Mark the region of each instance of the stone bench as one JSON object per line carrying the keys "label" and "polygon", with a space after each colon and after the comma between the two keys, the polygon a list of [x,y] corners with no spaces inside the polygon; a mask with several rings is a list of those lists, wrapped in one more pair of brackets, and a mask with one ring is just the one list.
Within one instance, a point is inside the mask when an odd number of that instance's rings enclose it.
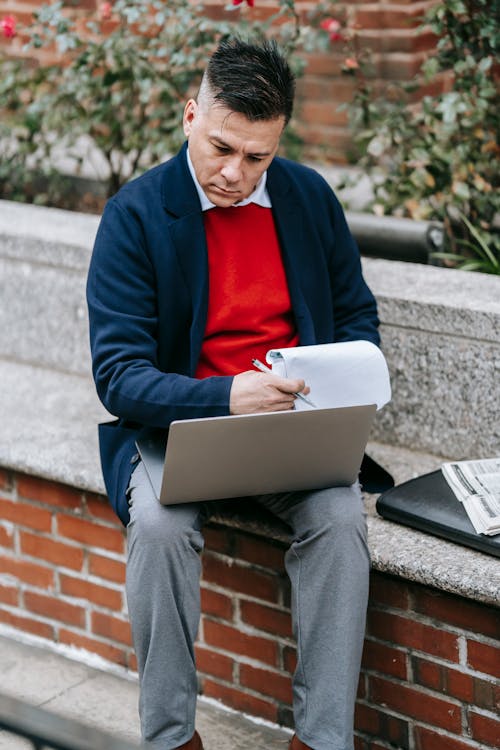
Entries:
{"label": "stone bench", "polygon": [[[0,414],[0,629],[16,636],[28,633],[79,655],[98,654],[104,665],[135,670],[123,592],[125,535],[107,504],[99,468],[96,423],[108,416],[96,398],[91,380],[84,290],[87,265],[98,219],[0,201]],[[498,728],[494,712],[494,678],[498,631],[499,562],[489,556],[380,519],[374,509],[375,497],[366,497],[373,568],[369,618],[356,718],[358,747],[367,750],[375,736],[382,747],[460,750],[494,746]],[[459,458],[495,455],[499,446],[499,402],[495,387],[500,367],[500,301],[498,279],[417,265],[365,259],[363,271],[379,302],[384,348],[392,375],[394,399],[378,417],[368,451],[401,480],[438,468],[444,457]],[[202,592],[203,613],[197,650],[201,690],[235,708],[285,725],[291,722],[290,674],[295,660],[290,627],[288,586],[282,560],[287,538],[285,527],[236,503],[229,514],[214,518],[206,530]]]}

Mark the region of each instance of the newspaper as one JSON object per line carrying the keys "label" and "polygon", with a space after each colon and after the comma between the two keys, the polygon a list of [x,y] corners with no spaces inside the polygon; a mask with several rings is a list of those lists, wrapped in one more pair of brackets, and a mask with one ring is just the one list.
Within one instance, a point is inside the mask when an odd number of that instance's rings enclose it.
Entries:
{"label": "newspaper", "polygon": [[488,459],[445,463],[442,467],[443,475],[459,501],[462,503],[476,532],[482,534],[493,536],[500,533],[500,457]]}

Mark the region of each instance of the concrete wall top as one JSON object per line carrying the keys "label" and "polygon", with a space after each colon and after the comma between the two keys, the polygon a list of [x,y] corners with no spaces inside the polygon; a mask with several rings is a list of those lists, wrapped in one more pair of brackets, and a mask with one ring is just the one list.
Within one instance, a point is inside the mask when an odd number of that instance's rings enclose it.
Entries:
{"label": "concrete wall top", "polygon": [[439,268],[434,266],[393,261],[364,259],[365,278],[377,297],[382,321],[428,331],[473,337],[490,341],[500,342],[500,277],[481,273]]}

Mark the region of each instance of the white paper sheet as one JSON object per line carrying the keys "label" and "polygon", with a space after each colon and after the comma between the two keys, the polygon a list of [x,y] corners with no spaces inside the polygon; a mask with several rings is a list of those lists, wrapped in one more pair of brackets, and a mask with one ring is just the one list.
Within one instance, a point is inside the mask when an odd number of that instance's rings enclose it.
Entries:
{"label": "white paper sheet", "polygon": [[[390,377],[385,357],[379,348],[369,341],[357,341],[270,350],[266,356],[267,361],[272,367],[272,371],[281,376],[302,378],[311,389],[308,397],[317,408],[329,408],[370,404],[376,404],[378,410],[391,399]],[[298,399],[294,402],[296,410],[310,409],[307,404]]]}

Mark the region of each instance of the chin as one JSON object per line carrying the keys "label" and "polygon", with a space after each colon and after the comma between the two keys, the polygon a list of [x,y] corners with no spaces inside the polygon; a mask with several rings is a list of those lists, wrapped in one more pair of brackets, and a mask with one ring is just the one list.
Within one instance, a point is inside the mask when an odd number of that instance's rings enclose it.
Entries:
{"label": "chin", "polygon": [[224,198],[218,195],[217,196],[213,196],[209,199],[218,207],[223,207],[221,208],[231,207],[235,203],[242,199],[240,198],[235,200],[230,198]]}

